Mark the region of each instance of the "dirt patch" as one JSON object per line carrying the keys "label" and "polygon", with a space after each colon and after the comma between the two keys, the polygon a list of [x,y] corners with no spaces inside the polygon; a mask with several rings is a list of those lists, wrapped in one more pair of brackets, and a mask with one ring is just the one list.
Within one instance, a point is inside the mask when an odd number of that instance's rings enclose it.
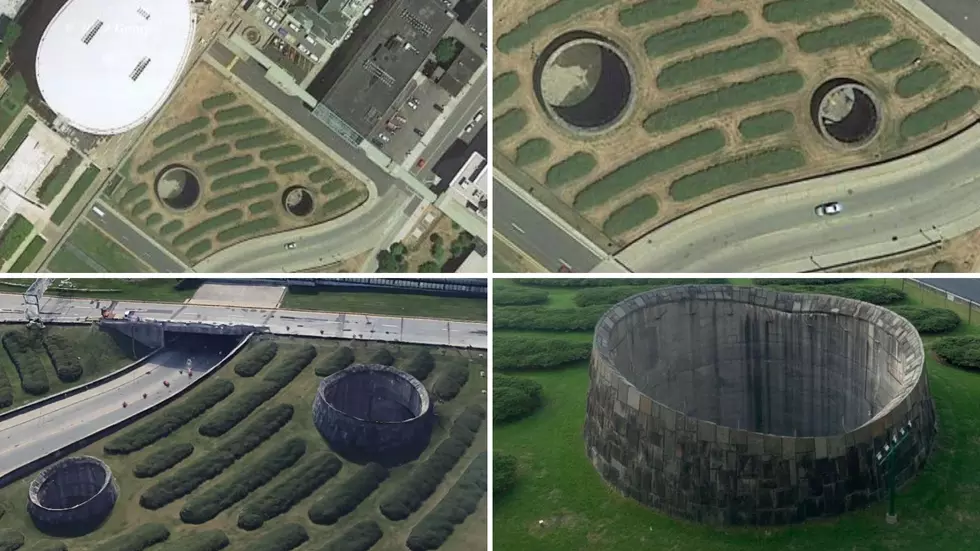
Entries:
{"label": "dirt patch", "polygon": [[861,272],[885,273],[972,273],[980,271],[980,229],[968,233],[943,242],[939,245],[933,246],[926,249],[877,261],[858,264],[837,271],[846,273]]}

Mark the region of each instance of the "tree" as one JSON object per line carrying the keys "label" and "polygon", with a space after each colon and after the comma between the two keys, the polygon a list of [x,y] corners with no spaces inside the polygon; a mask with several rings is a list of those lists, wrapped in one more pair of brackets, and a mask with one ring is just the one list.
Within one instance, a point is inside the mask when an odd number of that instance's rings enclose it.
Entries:
{"label": "tree", "polygon": [[435,262],[430,260],[425,262],[418,267],[418,271],[421,273],[437,273],[441,271],[440,265]]}
{"label": "tree", "polygon": [[457,236],[450,245],[450,250],[452,257],[456,258],[467,254],[475,245],[473,236],[469,233],[464,231]]}
{"label": "tree", "polygon": [[451,64],[455,59],[461,50],[463,45],[456,39],[452,37],[447,37],[441,39],[436,46],[434,53],[437,63],[444,66]]}

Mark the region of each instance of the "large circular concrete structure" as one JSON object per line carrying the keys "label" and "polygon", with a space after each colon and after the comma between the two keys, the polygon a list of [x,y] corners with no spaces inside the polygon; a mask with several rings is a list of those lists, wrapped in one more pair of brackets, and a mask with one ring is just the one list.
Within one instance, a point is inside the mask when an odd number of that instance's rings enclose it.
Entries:
{"label": "large circular concrete structure", "polygon": [[110,135],[124,132],[146,122],[164,103],[175,87],[189,55],[194,38],[194,27],[189,0],[157,0],[140,3],[127,0],[69,0],[57,13],[43,34],[37,50],[36,65],[38,87],[47,105],[75,128],[94,135]]}
{"label": "large circular concrete structure", "polygon": [[748,287],[716,286],[681,286],[643,292],[616,305],[600,319],[595,333],[584,436],[588,455],[603,478],[627,496],[673,516],[714,524],[781,524],[843,513],[884,497],[887,479],[874,454],[903,429],[911,431],[895,456],[898,484],[908,480],[923,466],[931,450],[935,431],[934,407],[923,367],[924,355],[920,337],[908,321],[886,309],[858,301],[822,295],[802,295]]}
{"label": "large circular concrete structure", "polygon": [[857,81],[845,78],[835,78],[821,84],[814,93],[811,100],[811,117],[815,126],[824,138],[835,145],[847,148],[861,147],[873,141],[882,128],[882,109],[877,96],[871,89]]}
{"label": "large circular concrete structure", "polygon": [[201,187],[200,180],[191,168],[181,165],[169,165],[159,172],[155,185],[155,191],[159,200],[169,208],[179,211],[186,211],[193,207],[201,197]]}
{"label": "large circular concrete structure", "polygon": [[403,371],[388,366],[356,364],[326,378],[321,382],[312,408],[315,425],[334,451],[354,461],[373,461],[390,465],[402,463],[416,458],[427,446],[431,431],[431,412],[429,396],[423,384]]}
{"label": "large circular concrete structure", "polygon": [[78,535],[92,531],[108,517],[118,497],[119,489],[108,466],[99,459],[89,456],[68,457],[51,465],[40,472],[30,485],[28,507],[30,515],[37,528],[46,533],[60,535]]}
{"label": "large circular concrete structure", "polygon": [[587,31],[573,31],[560,36],[550,43],[538,58],[533,75],[534,89],[539,102],[549,117],[567,132],[578,135],[589,136],[605,133],[618,126],[630,113],[634,100],[634,72],[629,59],[621,48],[606,37]]}

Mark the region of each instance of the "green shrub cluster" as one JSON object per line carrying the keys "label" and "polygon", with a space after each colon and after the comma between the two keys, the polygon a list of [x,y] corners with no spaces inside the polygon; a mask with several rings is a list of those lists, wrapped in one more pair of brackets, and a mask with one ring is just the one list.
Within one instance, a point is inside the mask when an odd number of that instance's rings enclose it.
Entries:
{"label": "green shrub cluster", "polygon": [[396,359],[392,352],[387,347],[382,347],[372,356],[368,363],[373,364],[378,364],[388,366],[395,364]]}
{"label": "green shrub cluster", "polygon": [[303,152],[303,148],[295,144],[287,144],[267,149],[265,149],[260,152],[260,159],[267,161],[274,160],[278,160],[299,154]]}
{"label": "green shrub cluster", "polygon": [[181,155],[187,154],[196,150],[207,142],[207,136],[204,134],[195,134],[176,143],[158,152],[143,163],[139,165],[136,170],[138,174],[142,174],[165,162],[173,159]]}
{"label": "green shrub cluster", "polygon": [[278,227],[279,223],[278,217],[274,215],[270,215],[262,218],[257,218],[221,231],[215,236],[219,242],[226,242],[260,233],[265,231],[274,229]]}
{"label": "green shrub cluster", "polygon": [[306,156],[295,160],[280,164],[275,166],[275,171],[277,174],[284,175],[298,172],[307,171],[314,168],[318,165],[318,161],[316,157],[310,156]]}
{"label": "green shrub cluster", "polygon": [[11,406],[13,403],[13,389],[10,381],[6,374],[5,370],[0,369],[0,408],[5,408]]}
{"label": "green shrub cluster", "polygon": [[186,256],[192,259],[198,257],[211,250],[212,246],[211,239],[205,238],[190,246],[186,251]]}
{"label": "green shrub cluster", "polygon": [[725,38],[736,35],[748,26],[749,18],[745,13],[738,11],[730,13],[712,16],[689,22],[673,27],[652,35],[647,38],[644,44],[647,55],[651,57],[664,56],[687,50]]}
{"label": "green shrub cluster", "polygon": [[657,197],[649,193],[638,197],[629,203],[613,211],[603,223],[603,232],[610,236],[617,236],[639,226],[655,217],[660,209]]}
{"label": "green shrub cluster", "polygon": [[266,365],[270,363],[275,357],[278,351],[278,345],[275,341],[267,340],[258,343],[254,343],[245,352],[244,357],[239,360],[236,364],[234,370],[236,374],[242,377],[253,377]]}
{"label": "green shrub cluster", "polygon": [[241,122],[228,124],[217,127],[212,133],[214,137],[219,139],[246,134],[262,130],[269,126],[269,121],[264,118],[253,118]]}
{"label": "green shrub cluster", "polygon": [[19,213],[14,213],[5,227],[0,230],[0,266],[8,259],[10,259],[20,246],[33,231],[33,225],[24,217]]}
{"label": "green shrub cluster", "polygon": [[[580,290],[576,293],[573,300],[578,307],[599,307],[607,311],[610,306],[649,289],[630,286],[623,287],[588,288]],[[596,323],[599,318],[595,318]]]}
{"label": "green shrub cluster", "polygon": [[455,525],[460,524],[475,512],[487,489],[488,459],[485,451],[474,459],[456,483],[439,502],[412,530],[406,542],[407,547],[412,551],[427,551],[441,547],[453,532]]}
{"label": "green shrub cluster", "polygon": [[163,524],[152,523],[148,524],[142,524],[135,528],[111,539],[101,544],[98,551],[142,551],[166,540],[170,537],[170,531]]}
{"label": "green shrub cluster", "polygon": [[758,286],[785,285],[791,284],[796,285],[806,285],[811,286],[828,285],[851,284],[866,281],[866,279],[852,279],[830,278],[794,278],[757,278],[752,280],[753,284]]}
{"label": "green shrub cluster", "polygon": [[521,419],[533,413],[541,404],[542,386],[537,382],[527,378],[504,375],[495,375],[493,379],[493,422],[506,422]]}
{"label": "green shrub cluster", "polygon": [[903,301],[907,298],[907,294],[899,289],[883,285],[856,285],[840,284],[842,285],[824,286],[789,285],[776,286],[774,288],[786,291],[802,293],[815,293],[839,296],[885,306],[895,304]]}
{"label": "green shrub cluster", "polygon": [[152,551],[218,551],[225,548],[231,544],[226,534],[220,530],[194,531],[181,537],[170,541],[159,547],[154,547]]}
{"label": "green shrub cluster", "polygon": [[763,9],[763,16],[769,23],[785,23],[789,22],[806,23],[822,15],[852,9],[855,5],[855,0],[778,0],[765,5]]}
{"label": "green shrub cluster", "polygon": [[205,116],[199,116],[187,122],[180,124],[173,128],[167,131],[162,133],[152,140],[153,147],[160,147],[179,139],[199,131],[207,127],[210,122],[209,118]]}
{"label": "green shrub cluster", "polygon": [[263,536],[245,547],[244,549],[248,551],[290,551],[302,545],[310,539],[305,529],[302,525],[294,523],[289,523],[277,526],[265,532]]}
{"label": "green shrub cluster", "polygon": [[570,19],[580,12],[591,10],[607,4],[607,0],[558,0],[533,14],[513,29],[501,35],[496,42],[497,49],[501,52],[506,53],[519,48],[529,43],[548,27]]}
{"label": "green shrub cluster", "polygon": [[226,122],[246,116],[252,115],[255,110],[251,105],[241,105],[220,110],[215,113],[215,120],[220,123]]}
{"label": "green shrub cluster", "polygon": [[470,374],[467,364],[452,364],[441,375],[432,386],[431,393],[438,399],[444,401],[449,401],[456,397],[463,387],[468,381]]}
{"label": "green shrub cluster", "polygon": [[711,128],[686,136],[659,148],[645,153],[602,177],[580,191],[574,199],[574,207],[582,212],[604,204],[616,196],[631,189],[654,176],[671,170],[684,164],[709,155],[718,151],[725,147],[726,141],[724,134],[718,129]]}
{"label": "green shrub cluster", "polygon": [[742,120],[739,124],[738,128],[741,135],[745,138],[751,140],[783,132],[792,129],[795,123],[795,117],[792,112],[784,110],[775,110],[748,117]]}
{"label": "green shrub cluster", "polygon": [[687,201],[726,186],[738,184],[759,178],[803,167],[806,163],[806,158],[800,149],[785,147],[755,152],[714,165],[696,172],[682,176],[674,181],[669,188],[670,196],[677,201]]}
{"label": "green shrub cluster", "polygon": [[508,493],[516,483],[518,462],[516,457],[512,455],[504,454],[500,452],[493,452],[493,493],[495,499]]}
{"label": "green shrub cluster", "polygon": [[25,539],[22,533],[18,531],[9,529],[0,530],[0,551],[15,551],[23,546],[25,542]]}
{"label": "green shrub cluster", "polygon": [[130,430],[114,438],[103,447],[106,454],[128,454],[142,449],[166,437],[229,396],[234,390],[234,383],[223,379],[218,379],[210,382],[181,399],[175,404],[170,405]]}
{"label": "green shrub cluster", "polygon": [[58,195],[70,178],[73,173],[80,165],[83,159],[78,153],[73,150],[69,150],[68,154],[64,157],[55,169],[47,176],[39,187],[37,193],[39,202],[47,206]]}
{"label": "green shrub cluster", "polygon": [[265,522],[285,513],[296,504],[311,495],[328,481],[339,473],[343,464],[337,456],[327,451],[322,451],[306,458],[291,470],[260,496],[247,502],[238,516],[237,527],[247,530],[259,529]]}
{"label": "green shrub cluster", "polygon": [[904,38],[878,49],[870,55],[869,59],[873,69],[878,72],[885,72],[894,70],[905,67],[913,63],[922,53],[922,45],[916,39]]}
{"label": "green shrub cluster", "polygon": [[235,141],[235,148],[239,150],[251,149],[269,146],[283,142],[285,138],[277,130],[240,139]]}
{"label": "green shrub cluster", "polygon": [[585,342],[575,342],[560,338],[531,337],[522,335],[494,335],[494,370],[526,370],[554,368],[573,362],[587,359],[591,352],[591,343]]}
{"label": "green shrub cluster", "polygon": [[911,72],[902,76],[896,81],[895,88],[896,94],[903,98],[909,98],[917,95],[939,84],[947,79],[949,75],[948,71],[939,62],[932,62],[922,65]]}
{"label": "green shrub cluster", "polygon": [[[583,308],[511,307],[495,307],[493,314],[493,326],[495,330],[522,330],[545,331],[593,331],[598,320],[608,309],[608,305],[604,303],[596,306],[590,306]],[[637,288],[630,288],[635,295]],[[591,290],[607,290],[600,288]]]}
{"label": "green shrub cluster", "polygon": [[351,210],[365,201],[368,195],[361,188],[350,190],[328,201],[323,210],[324,215],[333,218],[338,216]]}
{"label": "green shrub cluster", "polygon": [[528,117],[526,112],[520,108],[513,108],[494,118],[492,123],[494,142],[497,143],[506,139],[518,133],[528,123]]}
{"label": "green shrub cluster", "polygon": [[447,474],[465,453],[473,441],[482,424],[485,414],[484,408],[476,405],[470,405],[458,416],[449,432],[449,436],[439,444],[429,457],[419,463],[408,476],[383,497],[379,509],[385,517],[391,520],[403,520],[418,509],[432,494]]}
{"label": "green shrub cluster", "polygon": [[520,80],[518,75],[515,71],[510,71],[496,76],[493,80],[493,101],[495,105],[500,103],[511,97],[519,88],[520,84]]}
{"label": "green shrub cluster", "polygon": [[229,477],[223,477],[221,480],[187,499],[180,512],[180,519],[189,524],[201,524],[211,520],[220,513],[246,497],[252,492],[260,488],[285,470],[295,465],[306,452],[307,444],[302,438],[293,438],[278,445],[256,460],[250,462],[248,470],[241,470]]}
{"label": "green shrub cluster", "polygon": [[83,374],[84,370],[81,356],[73,349],[79,343],[71,341],[56,333],[46,333],[42,341],[58,377],[63,382],[73,382],[79,380]]}
{"label": "green shrub cluster", "polygon": [[330,179],[334,174],[334,170],[329,167],[323,167],[319,169],[310,173],[309,178],[312,183],[321,183],[325,182]]}
{"label": "green shrub cluster", "polygon": [[435,360],[431,353],[427,350],[423,349],[416,354],[404,369],[404,371],[418,380],[422,381],[426,379],[435,367]]}
{"label": "green shrub cluster", "polygon": [[674,88],[713,77],[756,67],[778,60],[783,55],[783,47],[780,41],[770,36],[755,41],[736,45],[726,49],[710,52],[691,58],[672,63],[661,69],[656,79],[657,86],[661,89]]}
{"label": "green shrub cluster", "polygon": [[974,88],[965,86],[948,95],[933,102],[905,117],[900,124],[899,131],[903,138],[912,138],[944,126],[968,113],[980,99],[980,92]]}
{"label": "green shrub cluster", "polygon": [[38,351],[32,343],[32,337],[24,330],[13,330],[4,334],[2,338],[2,344],[19,374],[22,388],[27,394],[38,395],[47,393],[50,389],[50,384],[46,373],[46,369],[40,358]]}
{"label": "green shrub cluster", "polygon": [[961,318],[954,311],[944,308],[916,306],[893,306],[889,309],[911,322],[918,332],[925,334],[932,334],[945,333],[955,329],[961,324]]}
{"label": "green shrub cluster", "polygon": [[160,227],[159,231],[161,235],[168,235],[180,231],[185,226],[181,220],[173,220]]}
{"label": "green shrub cluster", "polygon": [[36,119],[30,116],[26,116],[12,133],[7,141],[0,150],[0,166],[5,166],[24,142],[28,136],[31,130],[36,123]]}
{"label": "green shrub cluster", "polygon": [[74,184],[59,204],[49,219],[54,223],[60,225],[76,205],[82,196],[94,182],[101,171],[96,165],[90,165],[75,182]]}
{"label": "green shrub cluster", "polygon": [[227,154],[231,152],[231,146],[225,143],[221,143],[195,153],[192,158],[196,162],[203,162],[226,156]]}
{"label": "green shrub cluster", "polygon": [[134,475],[138,478],[151,478],[173,467],[191,455],[194,450],[194,446],[189,443],[179,443],[167,446],[147,456],[133,468]]}
{"label": "green shrub cluster", "polygon": [[221,436],[236,426],[250,414],[274,396],[297,377],[310,363],[316,357],[317,351],[312,345],[307,345],[292,352],[263,378],[262,383],[245,392],[237,394],[222,407],[211,414],[203,421],[198,430],[200,434],[210,437]]}
{"label": "green shrub cluster", "polygon": [[550,167],[545,176],[545,185],[550,188],[556,188],[586,176],[597,166],[597,162],[595,158],[592,154],[585,152],[576,152],[567,158]]}
{"label": "green shrub cluster", "polygon": [[887,34],[891,31],[893,26],[891,20],[885,17],[877,15],[871,15],[847,22],[804,33],[797,37],[797,42],[801,51],[805,53],[815,53],[831,49],[847,47],[868,43],[876,38]]}
{"label": "green shrub cluster", "polygon": [[148,186],[144,183],[138,183],[129,188],[119,201],[120,205],[128,205],[147,194]]}
{"label": "green shrub cluster", "polygon": [[646,0],[637,4],[633,4],[628,7],[620,9],[618,16],[620,24],[625,27],[635,26],[681,14],[696,8],[698,4],[698,0]]}
{"label": "green shrub cluster", "polygon": [[201,104],[204,109],[209,110],[229,104],[236,99],[236,94],[232,92],[226,92],[203,99]]}
{"label": "green shrub cluster", "polygon": [[950,336],[937,339],[932,346],[933,350],[942,361],[951,365],[962,368],[971,369],[980,369],[980,337],[974,336]]}
{"label": "green shrub cluster", "polygon": [[41,251],[46,243],[45,239],[39,235],[35,235],[8,270],[13,273],[21,273],[26,272],[28,267]]}
{"label": "green shrub cluster", "polygon": [[548,303],[549,298],[549,294],[546,290],[530,288],[512,285],[506,286],[498,286],[494,288],[493,297],[493,306],[520,305],[536,305]]}
{"label": "green shrub cluster", "polygon": [[342,346],[333,353],[329,357],[325,358],[318,363],[315,369],[315,374],[319,377],[326,377],[342,370],[351,365],[355,360],[355,355],[351,347],[347,346]]}
{"label": "green shrub cluster", "polygon": [[204,206],[207,211],[218,211],[233,205],[249,201],[249,200],[276,192],[279,189],[277,184],[273,182],[267,182],[246,188],[238,189],[230,193],[216,197],[206,202]]}
{"label": "green shrub cluster", "polygon": [[547,139],[536,137],[528,140],[519,145],[516,150],[514,163],[518,166],[524,166],[532,164],[548,158],[551,153],[553,148],[551,143]]}
{"label": "green shrub cluster", "polygon": [[333,524],[342,517],[352,512],[379,487],[382,482],[388,478],[389,474],[388,470],[380,464],[370,463],[349,478],[330,488],[328,492],[313,503],[308,512],[309,519],[315,524],[324,525],[329,525]]}
{"label": "green shrub cluster", "polygon": [[236,223],[243,217],[242,211],[237,209],[227,211],[211,217],[187,229],[175,236],[172,242],[176,246],[181,246],[197,240],[209,233],[222,227]]}
{"label": "green shrub cluster", "polygon": [[226,174],[238,169],[245,167],[252,163],[253,159],[251,155],[248,154],[226,159],[207,165],[204,171],[207,176],[216,176]]}
{"label": "green shrub cluster", "polygon": [[379,525],[373,521],[367,520],[355,524],[325,546],[321,551],[367,551],[373,547],[382,537],[383,533]]}
{"label": "green shrub cluster", "polygon": [[274,208],[274,204],[272,200],[264,200],[249,205],[248,209],[251,214],[255,215],[264,213],[269,211]]}
{"label": "green shrub cluster", "polygon": [[340,179],[336,179],[325,183],[320,187],[320,193],[324,195],[328,195],[342,191],[346,188],[346,182]]}
{"label": "green shrub cluster", "polygon": [[49,540],[45,540],[36,544],[26,551],[68,551],[67,545],[61,541]]}
{"label": "green shrub cluster", "polygon": [[291,404],[277,404],[257,413],[256,417],[236,434],[214,448],[211,452],[167,477],[145,491],[140,498],[140,505],[147,509],[156,510],[189,494],[205,482],[219,475],[236,461],[255,449],[277,432],[291,420],[294,410]]}
{"label": "green shrub cluster", "polygon": [[606,287],[638,287],[651,288],[690,284],[728,284],[729,280],[722,278],[693,278],[689,279],[657,278],[606,279],[564,278],[554,279],[522,278],[515,281],[523,285],[542,287],[577,288]]}

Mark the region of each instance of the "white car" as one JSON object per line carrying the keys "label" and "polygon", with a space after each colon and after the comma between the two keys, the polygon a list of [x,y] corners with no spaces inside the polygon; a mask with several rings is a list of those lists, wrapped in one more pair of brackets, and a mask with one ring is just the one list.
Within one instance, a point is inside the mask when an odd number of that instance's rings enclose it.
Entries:
{"label": "white car", "polygon": [[815,214],[819,216],[830,216],[838,214],[842,211],[842,205],[838,202],[835,201],[822,204],[815,207]]}
{"label": "white car", "polygon": [[390,141],[390,137],[386,134],[382,133],[378,135],[378,137],[382,142],[387,143]]}
{"label": "white car", "polygon": [[295,242],[291,242],[284,245],[287,250],[291,250],[296,248],[297,244]]}
{"label": "white car", "polygon": [[483,119],[484,115],[483,111],[481,110],[474,115],[472,119],[474,123],[479,122]]}
{"label": "white car", "polygon": [[266,17],[265,22],[270,28],[274,29],[278,29],[278,23],[271,17]]}
{"label": "white car", "polygon": [[475,126],[471,123],[464,128],[464,133],[469,133],[473,131],[474,127]]}

